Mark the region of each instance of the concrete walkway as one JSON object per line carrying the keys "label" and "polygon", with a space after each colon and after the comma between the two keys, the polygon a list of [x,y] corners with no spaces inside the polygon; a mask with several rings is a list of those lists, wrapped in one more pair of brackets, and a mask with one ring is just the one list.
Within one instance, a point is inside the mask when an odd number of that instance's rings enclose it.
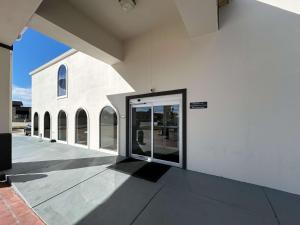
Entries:
{"label": "concrete walkway", "polygon": [[[43,220],[49,225],[86,224],[125,225],[129,224],[140,225],[194,225],[300,225],[300,196],[290,194],[257,186],[194,172],[187,171],[172,167],[157,183],[150,182],[130,176],[130,174],[115,170],[110,166],[121,159],[115,156],[81,148],[55,143],[39,142],[38,139],[27,137],[13,137],[13,169],[8,172],[14,188]],[[139,162],[132,162],[130,170],[139,169]]]}

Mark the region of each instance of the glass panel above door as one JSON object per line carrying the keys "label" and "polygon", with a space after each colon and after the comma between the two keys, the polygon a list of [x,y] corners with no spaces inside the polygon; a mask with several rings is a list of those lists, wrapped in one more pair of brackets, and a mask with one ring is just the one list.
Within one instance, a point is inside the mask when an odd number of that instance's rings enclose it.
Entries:
{"label": "glass panel above door", "polygon": [[131,133],[132,141],[132,154],[149,157],[151,157],[151,135],[152,111],[151,107],[133,107],[132,110],[132,131],[131,129],[132,135]]}
{"label": "glass panel above door", "polygon": [[179,156],[180,152],[179,147],[179,136],[180,132],[179,127],[179,105],[163,105],[159,106],[153,106],[153,117],[154,115],[153,122],[153,158],[156,159],[178,163],[179,163]]}

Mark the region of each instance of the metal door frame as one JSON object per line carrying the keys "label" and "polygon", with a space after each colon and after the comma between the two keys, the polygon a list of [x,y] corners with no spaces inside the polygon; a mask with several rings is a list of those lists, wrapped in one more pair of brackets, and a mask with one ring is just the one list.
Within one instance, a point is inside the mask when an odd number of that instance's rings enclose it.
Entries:
{"label": "metal door frame", "polygon": [[[129,150],[130,157],[151,162],[155,162],[159,163],[178,167],[182,167],[183,163],[183,112],[182,95],[166,95],[163,97],[159,96],[140,99],[139,98],[133,99],[129,103],[129,110],[130,114],[129,123],[130,124],[129,131],[130,132],[129,137]],[[154,134],[153,136],[154,130],[154,106],[164,106],[166,105],[179,105],[179,122],[178,120],[179,130],[178,146],[179,154],[179,163],[154,158]],[[150,141],[151,147],[151,156],[144,156],[132,153],[132,108],[141,108],[143,107],[151,107],[151,143]]]}

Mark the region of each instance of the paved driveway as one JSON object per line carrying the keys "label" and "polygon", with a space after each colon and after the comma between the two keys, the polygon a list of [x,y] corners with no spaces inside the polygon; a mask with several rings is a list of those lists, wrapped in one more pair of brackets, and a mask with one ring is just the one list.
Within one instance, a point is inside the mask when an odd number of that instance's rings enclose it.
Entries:
{"label": "paved driveway", "polygon": [[[39,142],[38,139],[27,137],[13,137],[13,169],[8,172],[14,188],[46,223],[50,225],[85,224],[90,225],[98,224],[110,225],[158,225],[255,225],[300,225],[300,196],[295,195],[204,174],[172,168],[156,183],[151,182],[131,176],[130,174],[115,170],[110,166],[121,159],[120,157],[89,150],[56,143]],[[139,162],[133,162],[130,169],[139,168]]]}

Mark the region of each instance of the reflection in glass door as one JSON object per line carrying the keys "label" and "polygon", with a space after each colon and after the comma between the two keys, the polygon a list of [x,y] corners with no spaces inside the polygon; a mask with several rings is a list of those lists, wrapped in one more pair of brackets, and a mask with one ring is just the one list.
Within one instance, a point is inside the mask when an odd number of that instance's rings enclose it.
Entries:
{"label": "reflection in glass door", "polygon": [[151,127],[152,119],[152,107],[144,106],[140,107],[136,106],[137,107],[132,107],[132,114],[131,112],[132,120],[131,140],[132,142],[132,152],[130,152],[134,155],[145,157],[151,157],[151,153],[152,131],[152,125]]}
{"label": "reflection in glass door", "polygon": [[179,163],[179,109],[179,105],[163,105],[159,106],[154,106],[153,109],[153,158],[155,159]]}

